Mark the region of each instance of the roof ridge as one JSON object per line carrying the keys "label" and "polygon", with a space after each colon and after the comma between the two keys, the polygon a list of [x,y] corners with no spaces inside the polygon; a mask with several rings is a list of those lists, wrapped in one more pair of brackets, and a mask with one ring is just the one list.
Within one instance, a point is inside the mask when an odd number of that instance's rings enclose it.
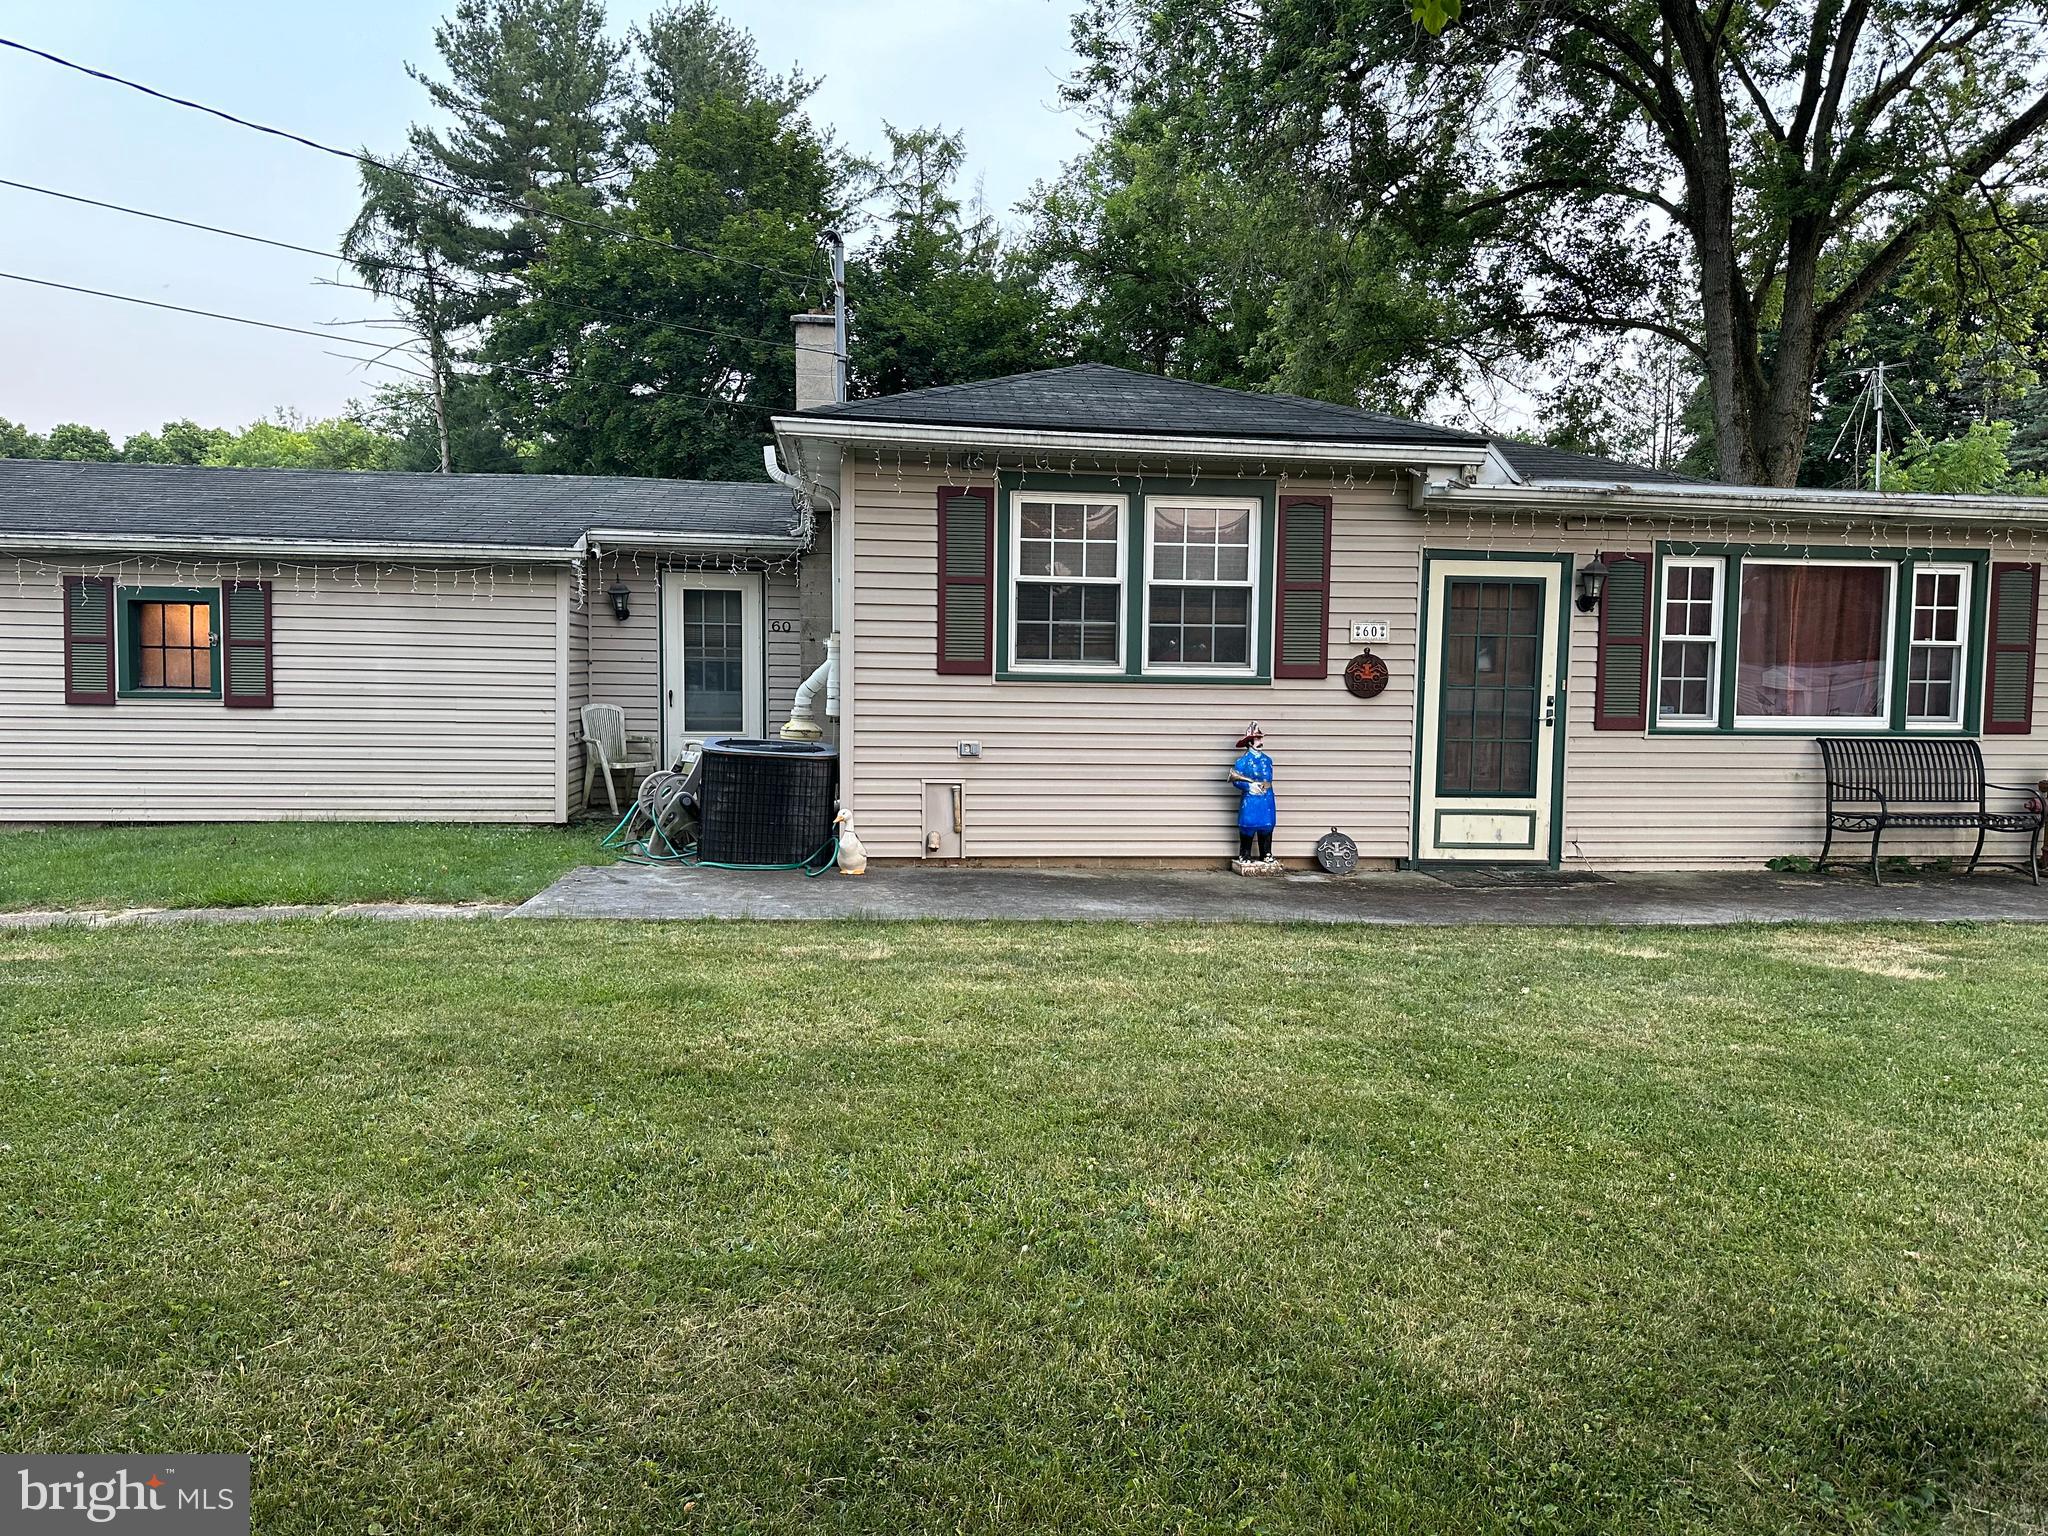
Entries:
{"label": "roof ridge", "polygon": [[[1061,431],[1080,430],[1084,418],[1107,430],[1151,419],[1146,429],[1172,435],[1195,431],[1185,423],[1171,424],[1178,412],[1220,423],[1209,430],[1235,435],[1309,441],[1326,432],[1339,438],[1477,448],[1489,440],[1481,433],[1276,390],[1243,387],[1175,377],[1098,361],[1086,361],[806,407],[803,415],[854,420],[998,425],[1003,421]],[[1188,397],[1196,392],[1217,402],[1214,410],[1197,404]]]}
{"label": "roof ridge", "polygon": [[930,397],[984,388],[1027,379],[1103,367],[1120,372],[1132,372],[1106,364],[1083,362],[1044,369],[1029,369],[983,379],[954,381],[950,383],[921,386],[884,395],[866,396],[805,407],[796,414],[822,414],[852,406],[872,404],[880,401]]}
{"label": "roof ridge", "polygon": [[698,486],[725,489],[759,489],[789,493],[769,480],[718,480],[662,476],[513,471],[469,471],[444,473],[436,471],[369,469],[323,466],[178,464],[128,460],[21,458],[0,455],[0,466],[66,466],[72,470],[97,470],[219,473],[225,475],[271,474],[314,477],[374,476],[380,481],[412,481],[444,483],[452,481],[495,481],[527,484],[564,481],[642,484],[652,486]]}

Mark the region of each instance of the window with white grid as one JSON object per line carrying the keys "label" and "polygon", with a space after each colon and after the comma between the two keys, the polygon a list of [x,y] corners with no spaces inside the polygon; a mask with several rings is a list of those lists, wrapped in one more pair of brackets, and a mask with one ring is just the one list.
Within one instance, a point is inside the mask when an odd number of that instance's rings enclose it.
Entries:
{"label": "window with white grid", "polygon": [[1019,664],[1062,670],[1115,670],[1123,665],[1123,561],[1125,503],[1119,498],[1019,494],[1014,498],[1015,544],[1012,566],[1012,656]]}
{"label": "window with white grid", "polygon": [[1660,610],[1662,640],[1659,661],[1658,718],[1660,723],[1710,725],[1718,719],[1721,660],[1721,627],[1723,560],[1718,556],[1669,557],[1664,563]]}
{"label": "window with white grid", "polygon": [[1906,717],[1909,725],[1956,727],[1962,720],[1970,569],[1965,566],[1922,566],[1915,568],[1908,663]]}

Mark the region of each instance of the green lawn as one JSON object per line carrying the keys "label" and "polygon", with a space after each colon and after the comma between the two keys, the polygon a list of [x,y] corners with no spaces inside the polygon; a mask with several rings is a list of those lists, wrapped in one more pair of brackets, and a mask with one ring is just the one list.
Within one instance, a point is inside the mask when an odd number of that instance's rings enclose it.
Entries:
{"label": "green lawn", "polygon": [[17,1450],[255,1450],[259,1532],[1066,1531],[2039,1531],[2048,1519],[2048,963],[2035,930],[1990,928],[1575,932],[1065,926],[342,924],[0,934],[0,1443]]}
{"label": "green lawn", "polygon": [[479,902],[524,900],[576,865],[611,862],[613,855],[598,848],[603,828],[303,821],[297,822],[45,827],[0,831],[0,911],[33,909],[167,907],[404,901]]}

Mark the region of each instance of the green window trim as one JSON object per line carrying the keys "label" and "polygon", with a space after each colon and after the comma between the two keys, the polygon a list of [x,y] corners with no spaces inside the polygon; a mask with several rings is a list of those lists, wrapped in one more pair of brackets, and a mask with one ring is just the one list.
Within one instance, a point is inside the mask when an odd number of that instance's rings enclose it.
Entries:
{"label": "green window trim", "polygon": [[[1655,545],[1648,713],[1648,732],[1675,736],[1812,737],[1819,734],[1853,737],[1975,737],[1981,734],[1983,689],[1989,610],[1989,550],[1903,546],[1725,543],[1659,539]],[[1745,558],[1761,561],[1845,561],[1894,565],[1896,569],[1892,593],[1893,615],[1889,661],[1888,722],[1883,726],[1857,725],[1838,728],[1814,724],[1780,727],[1736,723],[1736,676],[1740,621],[1741,571]],[[1696,555],[1722,558],[1718,717],[1713,721],[1661,721],[1658,707],[1661,695],[1666,560]],[[1965,650],[1964,703],[1960,724],[1912,724],[1905,721],[1915,572],[1922,566],[1965,566],[1971,571],[1968,640]]]}
{"label": "green window trim", "polygon": [[[219,702],[221,695],[221,595],[219,587],[141,586],[116,588],[116,614],[119,663],[117,696],[121,698],[186,700]],[[139,673],[137,605],[150,602],[205,604],[209,610],[208,623],[209,682],[206,688],[142,687],[136,680]]]}
{"label": "green window trim", "polygon": [[[1264,687],[1272,683],[1277,489],[1274,481],[1129,475],[1097,476],[1001,471],[995,512],[996,680],[1005,681],[1098,684],[1144,684]],[[1011,623],[1016,574],[1013,568],[1014,498],[1020,492],[1059,497],[1118,497],[1127,506],[1122,535],[1122,665],[1115,668],[1047,668],[1014,664],[1011,652]],[[1203,671],[1190,668],[1146,670],[1147,499],[1177,495],[1199,498],[1224,498],[1257,502],[1258,547],[1254,555],[1253,667],[1249,670]]]}

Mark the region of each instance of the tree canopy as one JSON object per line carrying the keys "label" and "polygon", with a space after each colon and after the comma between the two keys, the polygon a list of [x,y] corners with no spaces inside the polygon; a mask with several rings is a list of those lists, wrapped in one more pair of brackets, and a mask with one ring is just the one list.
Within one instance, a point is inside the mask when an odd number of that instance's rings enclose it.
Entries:
{"label": "tree canopy", "polygon": [[454,0],[430,63],[411,68],[435,114],[363,171],[361,208],[342,245],[359,281],[391,305],[392,351],[377,361],[413,376],[326,424],[282,418],[231,434],[182,423],[122,444],[76,423],[38,435],[0,422],[0,454],[755,478],[770,416],[793,402],[792,314],[828,303],[824,231],[847,235],[851,389],[878,394],[1089,360],[1456,421],[1740,482],[1864,484],[1868,379],[1884,363],[1893,473],[2030,490],[2047,470],[2048,201],[2038,194],[2048,117],[2048,0],[1243,0],[1080,0],[1070,104],[1092,117],[1092,144],[1013,210],[982,207],[964,135],[943,126],[885,124],[876,161],[853,155],[813,116],[814,80],[766,63],[756,38],[705,0],[672,0],[616,35],[599,0]]}
{"label": "tree canopy", "polygon": [[433,467],[431,463],[406,462],[405,441],[377,411],[353,404],[344,415],[313,421],[282,410],[239,431],[202,427],[188,419],[165,423],[158,431],[133,433],[117,446],[105,430],[77,424],[60,424],[44,435],[0,418],[0,458],[138,463],[219,467],[372,470]]}
{"label": "tree canopy", "polygon": [[1516,361],[1554,384],[1612,357],[1607,337],[1655,337],[1685,350],[1703,379],[1721,478],[1786,485],[1798,474],[1812,420],[1811,392],[1829,354],[1878,295],[1941,238],[1961,249],[1959,306],[1997,307],[2010,335],[2033,338],[2032,289],[2007,268],[2020,194],[2037,172],[2048,109],[2041,7],[1979,0],[1791,0],[1755,7],[1724,0],[1634,0],[1611,6],[1560,0],[1487,0],[1417,8],[1439,33],[1379,0],[1272,0],[1247,8],[1199,0],[1096,0],[1077,27],[1087,66],[1077,90],[1118,131],[1155,139],[1163,122],[1238,183],[1297,188],[1303,223],[1334,246],[1364,239],[1393,254],[1438,315],[1427,350],[1483,371]]}

